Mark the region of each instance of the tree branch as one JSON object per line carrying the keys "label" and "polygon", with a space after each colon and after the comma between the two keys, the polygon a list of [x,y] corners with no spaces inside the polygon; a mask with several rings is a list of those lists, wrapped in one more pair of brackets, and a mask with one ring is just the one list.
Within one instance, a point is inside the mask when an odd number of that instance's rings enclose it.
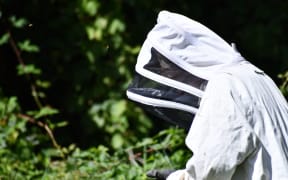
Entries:
{"label": "tree branch", "polygon": [[[23,58],[21,56],[21,52],[18,48],[13,37],[11,32],[9,30],[7,31],[9,35],[9,42],[13,50],[16,55],[17,60],[22,67],[23,67],[24,69],[25,65]],[[26,77],[29,82],[30,82],[31,94],[36,104],[39,108],[42,108],[43,106],[39,98],[38,92],[36,87],[35,84],[31,83],[31,78],[30,76],[26,74]]]}
{"label": "tree branch", "polygon": [[28,121],[29,122],[38,126],[45,129],[45,130],[50,138],[52,142],[54,147],[58,149],[60,149],[60,145],[57,142],[52,131],[49,127],[48,124],[42,122],[37,120],[32,117],[29,116],[25,114],[18,114],[18,117]]}

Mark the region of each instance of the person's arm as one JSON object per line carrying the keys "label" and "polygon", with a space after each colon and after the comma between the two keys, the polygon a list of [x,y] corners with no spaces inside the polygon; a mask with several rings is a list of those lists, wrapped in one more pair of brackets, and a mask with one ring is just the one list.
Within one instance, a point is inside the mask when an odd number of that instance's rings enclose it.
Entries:
{"label": "person's arm", "polygon": [[168,176],[167,180],[178,180],[176,179],[187,180],[197,179],[206,180],[227,180],[231,179],[237,166],[243,162],[255,149],[257,141],[256,136],[248,123],[250,106],[249,105],[249,95],[246,91],[244,86],[240,83],[233,81],[229,75],[221,75],[221,76],[209,83],[202,101],[199,111],[196,116],[186,139],[186,144],[193,152],[193,157],[187,162],[185,170],[176,171]]}

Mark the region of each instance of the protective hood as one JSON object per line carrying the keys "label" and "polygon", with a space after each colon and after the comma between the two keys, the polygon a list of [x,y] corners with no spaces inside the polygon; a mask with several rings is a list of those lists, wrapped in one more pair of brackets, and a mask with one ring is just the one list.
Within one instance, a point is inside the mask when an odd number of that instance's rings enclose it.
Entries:
{"label": "protective hood", "polygon": [[244,60],[242,56],[231,46],[222,39],[216,34],[201,24],[182,15],[165,11],[161,11],[158,16],[157,23],[154,27],[148,34],[139,54],[137,60],[135,77],[132,83],[127,90],[127,94],[128,98],[138,103],[148,111],[160,118],[174,123],[185,128],[189,128],[198,109],[208,81],[212,77],[224,67],[236,64]]}

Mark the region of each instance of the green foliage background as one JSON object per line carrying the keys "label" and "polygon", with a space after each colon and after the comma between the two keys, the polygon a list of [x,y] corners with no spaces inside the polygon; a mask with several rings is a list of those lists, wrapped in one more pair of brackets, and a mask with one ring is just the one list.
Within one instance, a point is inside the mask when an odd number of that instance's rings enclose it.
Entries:
{"label": "green foliage background", "polygon": [[262,69],[273,78],[285,95],[287,95],[288,72],[286,72],[288,65],[288,47],[286,34],[288,18],[288,2],[278,1],[263,2],[258,0],[254,1],[180,1],[176,1],[112,0],[108,1],[92,0],[30,0],[26,1],[14,0],[0,0],[0,163],[0,179],[145,179],[145,171],[155,167],[160,168],[182,168],[191,154],[184,146],[185,131],[159,124],[156,119],[151,119],[138,107],[126,99],[125,91],[133,76],[137,55],[148,31],[155,25],[158,12],[164,9],[180,13],[199,21],[208,26],[229,42],[235,42],[244,57]]}

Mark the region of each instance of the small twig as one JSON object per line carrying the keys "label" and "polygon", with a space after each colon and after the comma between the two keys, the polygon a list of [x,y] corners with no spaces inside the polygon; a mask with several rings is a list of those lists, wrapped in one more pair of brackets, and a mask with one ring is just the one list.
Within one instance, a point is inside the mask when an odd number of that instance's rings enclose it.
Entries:
{"label": "small twig", "polygon": [[32,95],[32,97],[33,97],[35,102],[39,108],[42,108],[43,106],[39,98],[38,92],[36,87],[32,82],[30,86],[31,88],[32,93],[31,91]]}
{"label": "small twig", "polygon": [[129,161],[130,161],[132,165],[134,165],[138,166],[138,164],[135,159],[135,156],[137,159],[137,155],[136,157],[135,154],[134,154],[132,149],[128,149],[127,151],[126,149],[127,155],[128,153]]}
{"label": "small twig", "polygon": [[[16,55],[17,60],[22,67],[23,67],[24,69],[25,65],[23,58],[21,56],[21,52],[18,48],[13,37],[11,32],[9,30],[7,31],[9,35],[9,42],[13,50]],[[38,92],[36,87],[35,84],[31,83],[31,78],[27,73],[26,76],[27,79],[30,83],[31,93],[34,100],[36,104],[39,108],[42,108],[43,106],[39,98]]]}
{"label": "small twig", "polygon": [[[130,163],[134,165],[138,165],[137,161],[138,161],[142,164],[144,164],[144,162],[142,158],[140,157],[143,156],[144,153],[139,152],[134,154],[133,150],[131,149],[127,149],[126,151],[128,155],[129,161],[132,162]],[[147,149],[146,153],[150,153],[156,151],[152,148],[148,148],[150,149]]]}
{"label": "small twig", "polygon": [[19,51],[15,42],[10,31],[9,30],[7,31],[9,35],[9,42],[11,46],[12,47],[14,52],[15,52],[17,59],[20,65],[21,64],[23,66],[25,66],[24,61],[21,56],[21,52]]}
{"label": "small twig", "polygon": [[40,127],[45,129],[45,130],[50,138],[55,148],[60,149],[60,145],[57,142],[54,136],[52,131],[49,127],[48,124],[44,123],[40,121],[38,121],[31,117],[25,114],[18,114],[18,117],[24,119],[33,124],[35,124]]}

